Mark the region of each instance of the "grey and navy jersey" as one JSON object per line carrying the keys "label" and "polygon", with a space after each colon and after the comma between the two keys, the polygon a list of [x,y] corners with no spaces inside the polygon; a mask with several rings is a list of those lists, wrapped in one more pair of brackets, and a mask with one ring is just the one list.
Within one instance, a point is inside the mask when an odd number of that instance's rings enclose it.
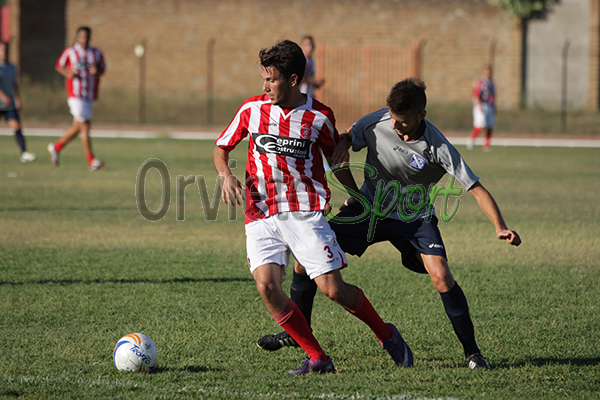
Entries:
{"label": "grey and navy jersey", "polygon": [[[363,197],[373,204],[379,181],[383,180],[383,189],[392,182],[397,182],[402,190],[410,186],[420,186],[424,189],[424,193],[429,193],[431,185],[435,184],[447,173],[451,174],[468,191],[479,179],[472,171],[456,149],[436,127],[425,119],[425,129],[423,135],[415,141],[403,141],[393,128],[391,117],[386,107],[363,117],[352,126],[352,147],[355,152],[367,147],[366,165],[373,166],[377,174],[373,177],[365,169],[364,182],[360,190]],[[390,193],[383,205],[385,209],[391,201],[394,193]],[[388,216],[395,219],[401,219],[396,211]],[[412,202],[418,202],[419,198],[415,197]],[[404,211],[410,213],[408,209]]]}
{"label": "grey and navy jersey", "polygon": [[11,110],[15,108],[14,99],[14,89],[16,77],[17,72],[15,66],[9,63],[0,63],[0,88],[11,100],[12,104],[8,105],[4,104],[0,99],[0,111],[6,111]]}

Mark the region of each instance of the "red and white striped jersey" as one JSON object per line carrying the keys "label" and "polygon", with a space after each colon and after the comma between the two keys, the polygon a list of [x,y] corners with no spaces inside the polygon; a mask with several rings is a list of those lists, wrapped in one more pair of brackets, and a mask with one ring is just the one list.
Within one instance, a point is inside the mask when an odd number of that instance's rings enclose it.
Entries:
{"label": "red and white striped jersey", "polygon": [[248,135],[249,145],[246,168],[246,202],[245,219],[246,223],[282,212],[297,211],[316,211],[324,209],[331,196],[326,181],[322,155],[331,156],[335,145],[339,139],[332,110],[308,95],[306,104],[294,109],[284,109],[272,103],[267,94],[249,98],[243,103],[231,123],[216,141],[217,146],[230,151]]}
{"label": "red and white striped jersey", "polygon": [[[85,50],[78,42],[74,45],[66,48],[56,62],[56,67],[64,68],[75,73],[74,78],[66,80],[67,93],[69,98],[79,98],[87,100],[96,100],[98,96],[99,75],[105,71],[105,65],[103,56],[100,50],[89,46]],[[95,65],[98,70],[98,75],[92,75],[87,68],[90,65]]]}

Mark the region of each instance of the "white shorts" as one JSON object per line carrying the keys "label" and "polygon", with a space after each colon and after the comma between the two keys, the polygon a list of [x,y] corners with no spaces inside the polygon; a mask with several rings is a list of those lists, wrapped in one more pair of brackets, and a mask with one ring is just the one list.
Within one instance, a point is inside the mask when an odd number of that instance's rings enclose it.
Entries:
{"label": "white shorts", "polygon": [[94,102],[91,100],[70,97],[67,99],[70,111],[76,121],[81,122],[86,122],[91,120],[93,109]]}
{"label": "white shorts", "polygon": [[473,106],[473,124],[474,128],[493,128],[495,125],[495,108],[486,104],[481,104],[481,106]]}
{"label": "white shorts", "polygon": [[282,282],[285,277],[285,271],[289,261],[289,257],[292,253],[296,259],[305,269],[310,278],[313,279],[323,274],[342,268],[347,265],[347,260],[337,241],[335,234],[321,211],[306,212],[296,211],[275,214],[269,217],[251,222],[245,225],[248,263],[251,273],[260,266],[270,263],[282,265]]}

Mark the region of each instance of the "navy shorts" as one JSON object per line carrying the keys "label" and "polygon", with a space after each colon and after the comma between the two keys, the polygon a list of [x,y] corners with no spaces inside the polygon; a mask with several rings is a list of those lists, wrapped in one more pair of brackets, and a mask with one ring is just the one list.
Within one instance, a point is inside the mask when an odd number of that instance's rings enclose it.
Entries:
{"label": "navy shorts", "polygon": [[19,121],[19,115],[16,110],[17,109],[14,109],[10,110],[6,110],[0,111],[0,120],[3,116],[7,121],[12,119],[15,120]]}
{"label": "navy shorts", "polygon": [[[389,218],[378,219],[374,228],[372,240],[368,241],[368,237],[372,215],[359,222],[335,222],[331,220],[329,222],[343,251],[360,257],[371,244],[388,241],[401,252],[403,265],[414,272],[423,273],[427,272],[418,253],[441,256],[447,259],[445,249],[436,217],[432,216],[429,221],[419,218],[411,222],[406,222]],[[360,216],[364,211],[361,205],[354,205],[341,211],[335,216],[339,218],[350,218]]]}

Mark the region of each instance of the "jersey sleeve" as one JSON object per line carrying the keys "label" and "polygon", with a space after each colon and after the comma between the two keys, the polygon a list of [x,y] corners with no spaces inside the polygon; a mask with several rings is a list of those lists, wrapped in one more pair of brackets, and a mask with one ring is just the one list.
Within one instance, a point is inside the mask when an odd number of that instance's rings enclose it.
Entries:
{"label": "jersey sleeve", "polygon": [[103,55],[101,51],[97,49],[96,50],[97,54],[96,61],[97,68],[100,74],[104,73],[106,68],[106,67]]}
{"label": "jersey sleeve", "polygon": [[254,98],[250,98],[245,101],[239,109],[227,128],[224,130],[216,141],[216,145],[226,150],[233,150],[248,134],[248,129],[251,112],[251,102]]}
{"label": "jersey sleeve", "polygon": [[367,142],[365,136],[365,132],[372,126],[383,119],[385,119],[388,112],[387,108],[383,108],[379,110],[362,117],[352,126],[352,148],[354,152],[357,152],[366,147],[367,147]]}
{"label": "jersey sleeve", "polygon": [[473,172],[462,157],[456,148],[438,131],[434,134],[427,138],[429,144],[436,163],[446,170],[447,173],[453,175],[458,182],[468,191],[479,179]]}
{"label": "jersey sleeve", "polygon": [[70,53],[70,49],[69,47],[63,50],[63,51],[57,60],[55,64],[55,67],[66,69],[71,69],[69,68],[70,64],[69,53]]}
{"label": "jersey sleeve", "polygon": [[482,83],[481,80],[477,80],[474,85],[474,88],[472,94],[473,101],[479,101],[480,99],[481,91],[481,87]]}
{"label": "jersey sleeve", "polygon": [[333,150],[335,146],[340,140],[339,135],[335,123],[335,118],[332,110],[329,109],[323,113],[325,117],[325,120],[319,132],[319,137],[318,142],[320,146],[322,152],[325,157],[331,157],[333,154]]}

